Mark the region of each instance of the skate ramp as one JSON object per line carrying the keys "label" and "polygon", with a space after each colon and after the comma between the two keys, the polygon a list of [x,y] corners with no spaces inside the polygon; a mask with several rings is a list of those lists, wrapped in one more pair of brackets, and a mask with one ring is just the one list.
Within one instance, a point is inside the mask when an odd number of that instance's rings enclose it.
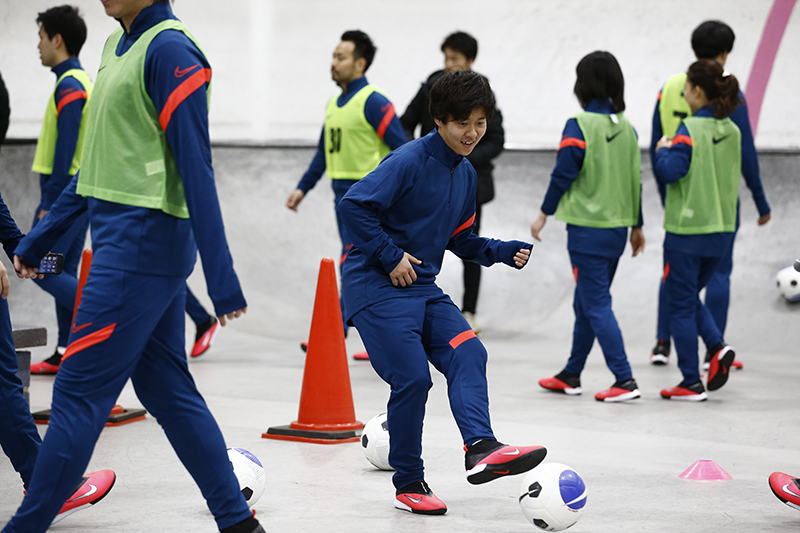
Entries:
{"label": "skate ramp", "polygon": [[[308,334],[320,259],[328,255],[338,260],[340,248],[329,181],[325,177],[305,198],[296,214],[283,205],[314,154],[311,148],[257,148],[221,146],[212,151],[228,241],[249,306],[246,318],[230,324],[230,328],[262,337],[301,340]],[[763,227],[756,226],[757,214],[749,192],[741,181],[742,222],[735,248],[727,341],[739,349],[784,353],[794,351],[800,339],[800,307],[785,303],[776,290],[774,278],[778,270],[800,256],[800,241],[797,237],[799,190],[796,184],[800,155],[792,153],[767,153],[760,156],[762,176],[773,219]],[[530,338],[531,342],[562,339],[568,348],[573,323],[572,296],[574,285],[567,251],[565,224],[550,217],[532,254],[530,264],[520,272],[500,264],[484,270],[477,317],[485,339]],[[643,351],[655,336],[656,302],[662,267],[663,214],[646,154],[642,161],[646,250],[640,257],[631,258],[629,245],[621,259],[612,290],[615,311],[627,343]],[[504,239],[531,240],[529,226],[539,210],[555,160],[555,152],[512,152],[504,152],[496,161],[496,198],[484,207],[482,235]],[[38,177],[29,171],[34,145],[5,145],[0,155],[0,191],[23,232],[28,230],[38,198]],[[10,302],[14,324],[46,325],[53,333],[55,324],[50,297],[31,283],[12,278]],[[448,252],[438,281],[460,306],[463,289],[461,261]],[[200,262],[188,282],[202,303],[211,310]]]}

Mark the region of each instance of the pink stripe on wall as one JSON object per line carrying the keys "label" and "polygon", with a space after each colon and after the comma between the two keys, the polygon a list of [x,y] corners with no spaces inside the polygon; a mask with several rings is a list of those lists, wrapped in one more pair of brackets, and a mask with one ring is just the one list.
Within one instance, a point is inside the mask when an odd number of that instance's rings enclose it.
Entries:
{"label": "pink stripe on wall", "polygon": [[768,16],[756,54],[745,91],[747,99],[751,125],[754,139],[756,136],[760,113],[766,89],[778,50],[796,0],[775,0]]}

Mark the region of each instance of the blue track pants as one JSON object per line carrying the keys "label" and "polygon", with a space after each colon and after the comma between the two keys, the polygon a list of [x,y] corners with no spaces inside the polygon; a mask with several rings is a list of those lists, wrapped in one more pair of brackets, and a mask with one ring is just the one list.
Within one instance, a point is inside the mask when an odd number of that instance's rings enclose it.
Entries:
{"label": "blue track pants", "polygon": [[668,312],[670,319],[670,328],[678,358],[678,364],[685,384],[690,385],[700,381],[698,350],[698,332],[701,322],[707,330],[706,344],[711,347],[724,341],[713,320],[708,320],[709,315],[704,318],[704,313],[708,313],[699,298],[699,293],[712,277],[722,257],[703,257],[664,248],[664,259],[668,267],[664,283],[668,301]]}
{"label": "blue track pants", "polygon": [[573,374],[580,375],[584,368],[586,360],[596,337],[601,347],[608,367],[615,376],[616,381],[626,381],[633,376],[625,351],[621,332],[612,309],[612,301],[610,289],[618,263],[618,258],[611,258],[569,251],[576,283],[574,302],[575,322],[573,334],[573,343],[570,357],[564,370]]}
{"label": "blue track pants", "polygon": [[[58,330],[57,346],[67,347],[73,317],[78,281],[77,276],[89,222],[88,213],[84,213],[72,224],[70,228],[54,245],[51,252],[56,253],[62,253],[64,257],[63,272],[59,275],[49,275],[40,280],[36,278],[34,282],[54,297]],[[38,218],[34,217],[33,227],[39,222]],[[36,209],[37,216],[40,209]]]}
{"label": "blue track pants", "polygon": [[132,380],[137,396],[162,427],[179,458],[197,483],[220,529],[236,524],[251,516],[230,465],[223,436],[189,373],[184,347],[185,279],[181,277],[152,276],[115,270],[94,264],[83,293],[70,342],[54,384],[50,424],[39,453],[28,492],[16,514],[2,532],[36,533],[45,531],[84,473],[108,416],[127,380]]}
{"label": "blue track pants", "polygon": [[18,367],[13,341],[7,301],[0,299],[0,445],[23,481],[24,487],[27,488],[33,471],[41,441],[29,408],[23,394],[23,384],[16,374]]}
{"label": "blue track pants", "polygon": [[387,419],[390,438],[389,462],[396,471],[392,480],[397,489],[424,478],[424,468],[421,456],[423,422],[428,391],[432,386],[429,362],[447,378],[450,407],[465,444],[471,444],[481,439],[494,439],[490,421],[486,375],[487,352],[450,298],[434,286],[429,294],[412,297],[395,298],[376,303],[357,313],[352,319],[370,355],[370,362],[381,378],[392,387],[387,408]]}

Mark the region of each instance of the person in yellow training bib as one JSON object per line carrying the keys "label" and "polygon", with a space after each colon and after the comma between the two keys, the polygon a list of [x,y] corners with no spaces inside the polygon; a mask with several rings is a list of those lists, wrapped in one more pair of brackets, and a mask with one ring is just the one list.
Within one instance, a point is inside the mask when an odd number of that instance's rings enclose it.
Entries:
{"label": "person in yellow training bib", "polygon": [[[707,349],[704,367],[708,365],[713,354],[711,348],[715,329],[725,334],[730,296],[730,277],[733,266],[733,240],[706,287],[706,292],[699,330]],[[664,85],[658,96],[653,116],[650,152],[651,161],[655,160],[656,145],[662,136],[673,138],[682,120],[692,115],[691,109],[683,96],[687,73],[682,72],[672,76]],[[741,132],[741,171],[759,214],[758,225],[764,225],[770,220],[771,212],[761,181],[757,154],[755,149],[745,97],[740,89],[738,96],[741,103],[730,116]],[[698,60],[712,60],[724,67],[729,54],[732,50],[735,38],[733,30],[721,21],[712,20],[703,22],[693,32],[691,38],[692,48]],[[665,272],[663,276],[659,296],[657,328],[657,342],[650,354],[650,363],[656,365],[667,365],[671,347],[668,308],[664,286]],[[656,175],[659,193],[663,204],[666,196],[666,187]],[[742,369],[742,363],[737,358],[731,368]],[[653,164],[654,175],[658,171]]]}
{"label": "person in yellow training bib", "polygon": [[684,95],[693,115],[683,119],[671,141],[665,135],[658,141],[653,165],[656,177],[666,188],[664,227],[664,283],[668,305],[669,327],[676,346],[678,365],[684,379],[676,386],[663,389],[660,394],[664,399],[686,401],[703,401],[707,399],[706,389],[714,392],[726,384],[735,356],[734,350],[724,342],[722,333],[712,321],[706,325],[711,329],[706,340],[711,356],[705,388],[701,380],[698,357],[698,333],[704,309],[699,297],[700,291],[707,286],[734,239],[738,212],[738,193],[741,170],[741,131],[730,117],[739,105],[739,85],[735,77],[726,72],[718,62],[705,60],[692,63],[687,73]]}
{"label": "person in yellow training bib", "polygon": [[[334,193],[334,209],[351,185],[372,171],[388,153],[405,143],[407,139],[402,126],[395,112],[395,107],[379,89],[368,83],[365,74],[374,59],[376,48],[367,34],[358,30],[343,32],[340,42],[334,50],[331,66],[331,78],[343,91],[329,100],[326,109],[325,120],[315,156],[296,188],[288,197],[285,205],[290,209],[296,211],[305,196],[316,184],[325,172],[330,179]],[[352,242],[337,212],[337,223],[342,245],[340,265],[351,246]],[[353,356],[358,359],[367,359],[366,353],[362,352]]]}
{"label": "person in yellow training bib", "polygon": [[[76,8],[67,5],[51,8],[39,14],[36,20],[39,25],[39,48],[42,65],[50,68],[58,80],[47,105],[33,163],[32,170],[40,174],[41,198],[34,214],[32,227],[36,226],[77,172],[81,164],[88,108],[93,86],[91,80],[80,64],[78,55],[86,39],[87,29],[84,21]],[[51,251],[64,254],[63,273],[57,276],[48,276],[35,282],[55,298],[58,335],[55,351],[48,359],[31,365],[31,374],[55,374],[58,370],[69,336],[77,288],[77,271],[88,228],[88,214],[83,214],[72,226],[69,232],[58,240]]]}

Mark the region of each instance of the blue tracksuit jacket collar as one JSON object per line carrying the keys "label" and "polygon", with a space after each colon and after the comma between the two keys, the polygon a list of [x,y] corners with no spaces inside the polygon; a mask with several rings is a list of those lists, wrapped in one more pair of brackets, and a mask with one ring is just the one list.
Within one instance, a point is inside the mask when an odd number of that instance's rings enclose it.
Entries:
{"label": "blue tracksuit jacket collar", "polygon": [[345,89],[342,93],[337,100],[337,105],[340,107],[344,106],[357,92],[367,86],[368,82],[365,76],[352,81],[347,84]]}
{"label": "blue tracksuit jacket collar", "polygon": [[715,108],[710,105],[706,105],[699,109],[694,115],[696,117],[702,117],[715,118]]}
{"label": "blue tracksuit jacket collar", "polygon": [[57,79],[69,70],[74,69],[82,69],[81,65],[77,57],[72,57],[51,68],[51,71],[56,75]]}
{"label": "blue tracksuit jacket collar", "polygon": [[[130,32],[126,32],[126,34],[119,42],[116,52],[119,57],[128,50],[144,32],[162,21],[169,19],[177,20],[168,2],[158,2],[143,9],[140,12],[131,24]],[[120,19],[117,19],[121,26],[124,28]]]}
{"label": "blue tracksuit jacket collar", "polygon": [[610,101],[607,100],[605,101],[598,99],[592,99],[585,109],[586,112],[589,112],[605,114],[610,114],[614,113],[612,109],[612,105]]}
{"label": "blue tracksuit jacket collar", "polygon": [[447,145],[438,132],[438,129],[434,128],[424,139],[424,143],[433,157],[444,164],[449,168],[453,168],[461,162],[465,158],[462,156],[457,154],[451,149]]}

